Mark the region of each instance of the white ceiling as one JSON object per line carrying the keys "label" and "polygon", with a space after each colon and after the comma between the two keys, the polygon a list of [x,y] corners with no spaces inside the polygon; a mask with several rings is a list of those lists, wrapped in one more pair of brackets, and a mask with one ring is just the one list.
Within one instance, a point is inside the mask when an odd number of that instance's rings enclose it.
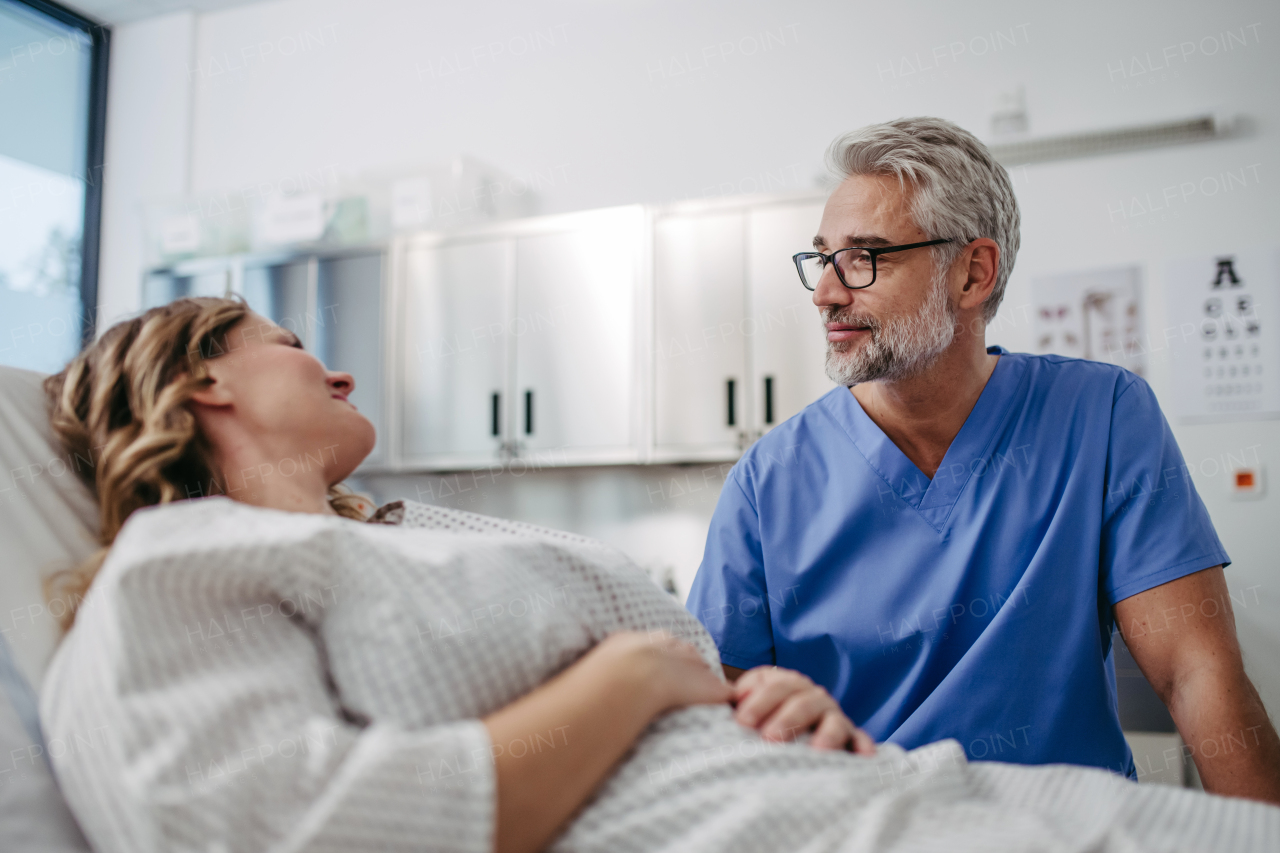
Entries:
{"label": "white ceiling", "polygon": [[151,17],[184,11],[194,11],[198,13],[205,13],[247,4],[256,0],[73,0],[64,4],[83,15],[106,24],[123,24]]}

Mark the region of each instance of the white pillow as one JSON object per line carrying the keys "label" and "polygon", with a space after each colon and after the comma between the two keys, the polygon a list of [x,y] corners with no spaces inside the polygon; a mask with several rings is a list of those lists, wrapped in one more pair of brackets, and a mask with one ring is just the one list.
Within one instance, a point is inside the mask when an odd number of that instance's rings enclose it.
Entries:
{"label": "white pillow", "polygon": [[97,505],[88,488],[78,479],[49,427],[41,374],[0,366],[0,538],[5,559],[0,564],[0,837],[5,851],[90,851],[89,847],[62,798],[47,764],[47,752],[67,746],[44,743],[38,724],[36,690],[59,635],[57,623],[42,595],[41,574],[51,568],[70,566],[92,553],[96,543]]}
{"label": "white pillow", "polygon": [[0,366],[0,537],[4,558],[0,566],[0,635],[7,641],[14,663],[30,684],[38,687],[59,635],[57,621],[43,598],[41,574],[55,568],[69,567],[88,557],[95,549],[98,512],[94,497],[75,472],[75,465],[89,465],[97,460],[69,459],[49,428],[46,399],[41,384],[44,374]]}
{"label": "white pillow", "polygon": [[45,744],[39,729],[34,693],[14,666],[6,643],[0,636],[0,836],[6,853],[89,853],[90,848],[64,801],[47,764],[48,751],[69,748],[61,743]]}

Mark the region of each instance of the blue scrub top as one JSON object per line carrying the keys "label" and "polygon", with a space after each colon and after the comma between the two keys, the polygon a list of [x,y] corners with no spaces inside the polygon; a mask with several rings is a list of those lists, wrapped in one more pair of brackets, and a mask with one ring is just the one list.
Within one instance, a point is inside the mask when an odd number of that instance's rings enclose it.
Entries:
{"label": "blue scrub top", "polygon": [[1148,383],[1120,367],[1077,359],[1013,353],[990,347],[1002,357],[931,482],[870,419],[847,387],[836,388],[754,444],[730,472],[714,513],[704,558],[686,604],[714,636],[724,662],[743,669],[767,663],[800,670],[828,689],[851,719],[875,738],[911,748],[947,737],[959,740],[970,758],[1030,764],[1063,762],[1101,767],[1134,776],[1133,761],[1119,724],[1111,646],[1115,602],[1188,574],[1229,562]]}

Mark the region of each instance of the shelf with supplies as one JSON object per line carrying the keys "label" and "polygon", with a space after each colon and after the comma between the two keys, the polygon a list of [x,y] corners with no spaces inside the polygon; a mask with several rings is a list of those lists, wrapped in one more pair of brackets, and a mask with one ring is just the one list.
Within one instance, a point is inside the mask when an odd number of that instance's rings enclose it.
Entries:
{"label": "shelf with supplies", "polygon": [[331,368],[352,372],[358,383],[351,400],[378,426],[379,442],[362,472],[456,471],[517,465],[532,469],[569,466],[732,461],[751,443],[833,387],[823,371],[825,343],[816,308],[797,278],[790,255],[809,247],[821,216],[823,197],[812,193],[626,206],[412,233],[382,243],[327,251],[287,251],[185,261],[147,272],[143,288],[147,308],[186,295],[242,294],[254,310],[293,330]]}

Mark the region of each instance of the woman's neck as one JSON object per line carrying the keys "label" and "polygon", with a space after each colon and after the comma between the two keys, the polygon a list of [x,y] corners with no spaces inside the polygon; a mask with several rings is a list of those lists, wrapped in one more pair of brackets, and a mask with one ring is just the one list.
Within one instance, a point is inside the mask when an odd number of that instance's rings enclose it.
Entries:
{"label": "woman's neck", "polygon": [[222,482],[226,496],[247,504],[284,511],[336,515],[328,499],[329,486],[323,457],[317,462],[309,453],[298,456],[263,452],[259,447],[242,445],[234,452],[219,460],[218,468],[222,473]]}

